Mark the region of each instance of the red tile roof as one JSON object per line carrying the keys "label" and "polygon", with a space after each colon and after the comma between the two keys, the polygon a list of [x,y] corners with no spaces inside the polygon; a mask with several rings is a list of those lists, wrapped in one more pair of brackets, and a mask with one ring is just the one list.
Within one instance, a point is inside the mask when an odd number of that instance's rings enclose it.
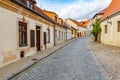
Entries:
{"label": "red tile roof", "polygon": [[69,19],[72,21],[78,26],[85,28],[86,28],[88,24],[90,21],[91,20],[80,21],[82,22],[75,21],[77,20]]}
{"label": "red tile roof", "polygon": [[39,14],[40,14],[44,17],[52,22],[56,23],[50,18],[50,17],[43,13],[42,9],[41,9],[37,6],[35,5],[34,7],[34,11],[38,13]]}
{"label": "red tile roof", "polygon": [[114,14],[119,11],[120,11],[120,0],[112,0],[111,4],[109,6],[105,12],[102,18],[102,20],[112,15],[113,14]]}
{"label": "red tile roof", "polygon": [[104,15],[104,14],[106,10],[106,9],[103,10],[95,14],[92,19],[93,19],[98,15]]}

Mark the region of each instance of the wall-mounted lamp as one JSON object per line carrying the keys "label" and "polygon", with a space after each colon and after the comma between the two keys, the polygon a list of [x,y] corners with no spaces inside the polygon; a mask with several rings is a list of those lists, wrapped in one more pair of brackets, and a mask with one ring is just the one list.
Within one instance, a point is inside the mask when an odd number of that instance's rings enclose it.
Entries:
{"label": "wall-mounted lamp", "polygon": [[112,22],[109,21],[109,17],[107,17],[107,23],[111,24],[112,26]]}
{"label": "wall-mounted lamp", "polygon": [[24,23],[26,21],[24,15],[22,19],[23,21]]}

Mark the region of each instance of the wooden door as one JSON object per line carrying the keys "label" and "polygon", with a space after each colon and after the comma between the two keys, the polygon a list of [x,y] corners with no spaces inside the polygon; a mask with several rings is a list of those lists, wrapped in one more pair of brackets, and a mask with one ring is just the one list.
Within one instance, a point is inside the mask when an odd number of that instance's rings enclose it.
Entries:
{"label": "wooden door", "polygon": [[44,37],[43,35],[44,39],[43,37],[44,41],[45,48],[46,50],[46,32],[44,32]]}
{"label": "wooden door", "polygon": [[37,51],[40,51],[40,27],[37,26],[36,29],[36,43]]}

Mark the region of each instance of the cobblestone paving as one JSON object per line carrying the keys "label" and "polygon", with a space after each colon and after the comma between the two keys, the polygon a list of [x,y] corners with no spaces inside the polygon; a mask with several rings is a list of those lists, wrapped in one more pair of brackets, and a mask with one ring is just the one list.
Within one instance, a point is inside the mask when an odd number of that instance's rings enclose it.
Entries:
{"label": "cobblestone paving", "polygon": [[98,43],[96,42],[91,41],[93,40],[88,41],[91,43],[89,43],[92,50],[98,59],[101,64],[104,68],[106,73],[107,73],[107,78],[108,76],[107,80],[120,80],[120,47],[111,46]]}
{"label": "cobblestone paving", "polygon": [[45,59],[41,61],[32,67],[22,73],[11,80],[105,80],[103,73],[101,70],[100,66],[97,63],[93,56],[90,52],[90,50],[88,46],[88,37],[84,37],[79,39],[78,39],[74,41],[68,45],[61,49],[57,51],[53,54]]}

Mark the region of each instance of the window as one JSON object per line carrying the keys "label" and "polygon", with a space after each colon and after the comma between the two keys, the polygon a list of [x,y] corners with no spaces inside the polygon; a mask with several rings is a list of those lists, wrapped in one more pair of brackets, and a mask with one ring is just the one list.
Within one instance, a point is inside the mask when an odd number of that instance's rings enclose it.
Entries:
{"label": "window", "polygon": [[30,30],[30,43],[31,47],[35,47],[35,31],[34,30]]}
{"label": "window", "polygon": [[105,25],[105,33],[107,33],[107,25]]}
{"label": "window", "polygon": [[33,9],[33,4],[29,1],[27,1],[27,6],[28,8]]}
{"label": "window", "polygon": [[27,23],[19,21],[19,45],[20,47],[27,46]]}
{"label": "window", "polygon": [[118,32],[120,32],[120,21],[118,21]]}
{"label": "window", "polygon": [[72,33],[73,35],[73,31],[72,29]]}
{"label": "window", "polygon": [[57,16],[55,16],[55,22],[57,22]]}
{"label": "window", "polygon": [[86,35],[86,31],[84,31],[84,35]]}

